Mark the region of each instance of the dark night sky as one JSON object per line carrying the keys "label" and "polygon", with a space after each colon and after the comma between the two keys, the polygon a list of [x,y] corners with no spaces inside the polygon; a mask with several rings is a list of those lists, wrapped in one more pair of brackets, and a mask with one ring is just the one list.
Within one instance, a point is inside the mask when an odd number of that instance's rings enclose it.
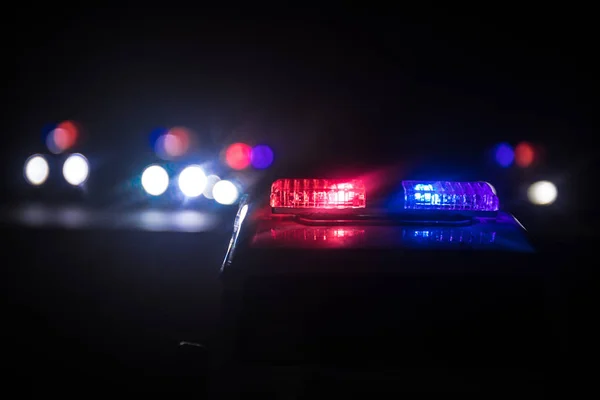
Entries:
{"label": "dark night sky", "polygon": [[545,9],[532,17],[519,14],[508,18],[495,13],[456,17],[443,10],[416,19],[397,12],[378,17],[319,12],[308,17],[294,12],[286,17],[228,18],[210,16],[199,10],[173,12],[142,7],[114,10],[52,9],[43,17],[19,14],[4,28],[12,44],[9,63],[13,68],[6,93],[12,104],[7,147],[16,161],[34,151],[41,151],[40,128],[50,122],[74,118],[87,129],[87,146],[118,160],[134,152],[146,151],[147,134],[156,126],[178,124],[195,128],[206,147],[216,151],[231,138],[247,138],[272,143],[287,164],[302,164],[309,160],[367,165],[406,158],[450,162],[461,156],[466,164],[485,162],[485,151],[499,141],[529,140],[545,147],[549,169],[579,174],[594,163],[595,99],[596,75],[592,25],[579,17]]}

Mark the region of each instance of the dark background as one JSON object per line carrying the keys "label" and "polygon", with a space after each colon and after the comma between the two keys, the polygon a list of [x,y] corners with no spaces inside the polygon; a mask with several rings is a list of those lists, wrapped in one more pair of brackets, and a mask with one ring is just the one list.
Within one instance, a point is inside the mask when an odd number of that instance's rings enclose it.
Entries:
{"label": "dark background", "polygon": [[[276,170],[303,175],[314,168],[321,174],[375,169],[379,165],[401,164],[401,177],[491,179],[504,196],[504,206],[524,202],[526,185],[539,178],[549,179],[559,185],[558,209],[570,223],[596,216],[589,179],[597,163],[593,143],[596,79],[592,40],[594,28],[582,14],[546,9],[544,15],[517,13],[487,15],[439,9],[411,17],[394,11],[377,17],[348,10],[297,11],[284,17],[257,13],[243,17],[225,17],[191,9],[189,13],[147,6],[142,7],[100,8],[54,8],[36,11],[45,18],[17,11],[5,26],[7,50],[5,146],[7,196],[15,193],[24,184],[18,171],[28,154],[44,151],[42,127],[67,119],[78,121],[86,134],[77,149],[92,157],[99,187],[89,201],[115,202],[117,181],[129,178],[153,155],[147,140],[152,130],[160,126],[186,125],[198,133],[201,156],[213,158],[231,141],[269,142],[277,154]],[[497,168],[490,151],[501,140],[513,144],[527,140],[539,148],[537,168]]]}
{"label": "dark background", "polygon": [[[129,207],[131,203],[122,188],[153,156],[147,135],[158,126],[184,125],[196,131],[201,145],[197,155],[218,161],[219,152],[233,140],[270,143],[278,157],[272,169],[258,177],[267,182],[275,175],[344,174],[395,165],[394,178],[486,179],[496,184],[504,207],[515,212],[545,249],[576,251],[579,260],[592,239],[597,213],[593,199],[597,156],[593,133],[597,131],[596,100],[595,25],[581,12],[548,9],[487,11],[479,14],[440,9],[415,16],[392,10],[376,17],[363,12],[318,9],[288,12],[286,16],[272,16],[267,12],[242,17],[211,15],[201,7],[176,12],[147,5],[95,8],[53,6],[46,9],[16,7],[3,24],[4,66],[3,203],[16,205],[30,198],[22,177],[22,163],[33,152],[45,152],[42,129],[46,124],[71,119],[85,127],[84,141],[78,147],[93,163],[89,192],[75,196],[55,190],[52,202],[74,201],[96,207]],[[8,355],[5,368],[22,377],[38,373],[45,377],[60,373],[85,375],[94,371],[143,371],[162,376],[170,350],[182,339],[210,341],[218,296],[217,269],[224,253],[228,230],[190,234],[180,233],[33,230],[2,223],[5,236],[2,265],[6,297],[5,344]],[[540,147],[541,162],[528,169],[499,168],[490,152],[498,142],[518,143],[524,139]],[[527,204],[524,193],[528,183],[545,178],[557,184],[560,196],[554,206],[538,208]],[[223,212],[223,228],[231,222]]]}

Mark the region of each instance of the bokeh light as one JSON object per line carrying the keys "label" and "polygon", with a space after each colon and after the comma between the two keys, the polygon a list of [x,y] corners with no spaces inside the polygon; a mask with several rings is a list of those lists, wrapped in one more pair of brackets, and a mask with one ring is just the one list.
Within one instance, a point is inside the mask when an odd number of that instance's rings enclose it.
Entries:
{"label": "bokeh light", "polygon": [[210,199],[214,199],[213,194],[213,189],[216,183],[220,181],[221,180],[219,176],[215,175],[209,175],[207,178],[207,183],[204,190],[203,194],[206,198]]}
{"label": "bokeh light", "polygon": [[191,132],[185,128],[181,127],[174,127],[167,132],[167,137],[165,141],[165,149],[170,156],[174,157],[178,157],[184,155],[189,149]]}
{"label": "bokeh light", "polygon": [[515,151],[515,163],[520,167],[525,168],[530,166],[533,162],[535,158],[535,151],[532,145],[526,142],[521,142],[516,146]]}
{"label": "bokeh light", "polygon": [[59,154],[73,147],[77,142],[79,135],[79,129],[76,123],[72,121],[64,121],[59,124],[49,132],[46,138],[46,145],[51,152],[55,154]]}
{"label": "bokeh light", "polygon": [[77,125],[72,121],[64,121],[58,125],[57,129],[62,133],[55,136],[55,140],[58,146],[66,150],[76,144],[79,134],[79,130]]}
{"label": "bokeh light", "polygon": [[152,165],[147,167],[142,174],[141,181],[143,187],[145,191],[149,194],[153,196],[158,196],[162,194],[167,190],[169,183],[169,177],[167,171],[162,167],[158,165]]}
{"label": "bokeh light", "polygon": [[532,204],[539,205],[548,205],[553,204],[557,197],[557,189],[555,185],[551,182],[547,181],[539,181],[532,184],[527,191],[527,195],[529,200]]}
{"label": "bokeh light", "polygon": [[182,156],[185,152],[185,147],[180,137],[169,133],[164,136],[163,145],[164,151],[168,157],[173,157],[171,158]]}
{"label": "bokeh light", "polygon": [[252,150],[250,146],[246,144],[242,143],[234,143],[227,148],[225,155],[225,160],[228,166],[236,170],[242,170],[246,168],[250,165],[251,161],[251,154]]}
{"label": "bokeh light", "polygon": [[44,157],[39,154],[35,154],[28,158],[25,164],[24,170],[24,174],[27,181],[34,186],[38,186],[44,183],[47,179],[49,175],[49,167],[48,163]]}
{"label": "bokeh light", "polygon": [[[186,154],[190,148],[191,136],[191,132],[185,128],[181,127],[175,127],[167,131],[163,131],[155,141],[154,146],[155,153],[161,158],[166,160],[180,157]],[[152,135],[156,135],[159,130],[155,130]]]}
{"label": "bokeh light", "polygon": [[515,157],[513,149],[509,144],[505,143],[500,143],[495,150],[495,157],[496,161],[500,166],[505,168],[510,166],[513,162]]}
{"label": "bokeh light", "polygon": [[158,138],[154,144],[154,151],[157,156],[161,159],[165,160],[169,160],[171,158],[166,151],[165,141],[166,141],[167,134],[165,133],[166,134],[162,135]]}
{"label": "bokeh light", "polygon": [[83,184],[87,180],[89,173],[89,164],[87,159],[81,154],[71,154],[63,164],[63,175],[66,181],[70,184],[74,186],[78,186]]}
{"label": "bokeh light", "polygon": [[226,205],[230,205],[235,203],[239,196],[239,192],[235,184],[227,180],[221,180],[214,185],[212,194],[215,201],[221,204]]}
{"label": "bokeh light", "polygon": [[154,150],[156,146],[156,143],[161,136],[165,135],[169,132],[168,128],[164,127],[158,127],[154,129],[150,132],[149,139],[149,140],[150,145]]}
{"label": "bokeh light", "polygon": [[201,195],[205,189],[207,182],[207,178],[202,168],[198,165],[190,165],[183,170],[180,174],[178,178],[178,184],[181,191],[185,196],[190,197],[197,197]]}
{"label": "bokeh light", "polygon": [[253,147],[251,151],[251,163],[254,168],[259,169],[265,169],[272,165],[274,159],[274,155],[273,151],[269,146],[265,145],[258,145]]}
{"label": "bokeh light", "polygon": [[49,132],[49,133],[46,138],[46,145],[50,152],[54,154],[60,154],[63,150],[58,146],[56,141],[55,138],[56,136],[61,134],[61,130],[58,128],[56,128]]}

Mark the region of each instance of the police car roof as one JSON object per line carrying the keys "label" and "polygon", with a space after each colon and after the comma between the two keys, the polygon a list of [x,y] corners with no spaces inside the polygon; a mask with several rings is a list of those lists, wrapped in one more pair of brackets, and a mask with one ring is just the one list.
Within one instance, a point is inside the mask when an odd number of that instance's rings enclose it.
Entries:
{"label": "police car roof", "polygon": [[[499,202],[494,187],[486,182],[402,181],[403,190],[367,201],[368,195],[365,185],[360,180],[298,179],[281,179],[273,182],[268,206],[250,202],[248,195],[242,199],[234,225],[234,232],[222,267],[223,271],[230,265],[240,247],[247,253],[240,259],[255,266],[273,259],[283,260],[286,264],[295,263],[297,258],[317,256],[308,262],[322,264],[324,257],[345,257],[343,253],[364,257],[371,264],[369,257],[396,257],[398,253],[418,252],[436,255],[451,252],[462,257],[470,257],[483,251],[513,257],[516,253],[534,253],[533,249],[527,237],[526,230],[512,215],[499,210]],[[402,200],[397,204],[385,203],[394,196]],[[325,249],[345,251],[321,251]]]}
{"label": "police car roof", "polygon": [[250,241],[250,248],[265,249],[392,249],[488,251],[517,252],[529,253],[534,251],[527,237],[525,229],[511,214],[500,212],[493,218],[467,218],[449,219],[445,221],[417,221],[395,217],[348,219],[344,220],[336,219],[328,220],[324,219],[273,216],[257,220],[255,231]]}

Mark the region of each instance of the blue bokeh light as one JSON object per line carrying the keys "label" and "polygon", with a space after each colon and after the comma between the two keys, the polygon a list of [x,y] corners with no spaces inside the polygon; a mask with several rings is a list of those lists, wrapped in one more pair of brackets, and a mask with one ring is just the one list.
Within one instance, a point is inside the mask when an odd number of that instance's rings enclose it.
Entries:
{"label": "blue bokeh light", "polygon": [[269,146],[265,145],[258,145],[253,147],[251,153],[251,163],[254,168],[259,169],[265,169],[272,165],[274,159],[274,155],[273,151]]}
{"label": "blue bokeh light", "polygon": [[42,129],[42,139],[43,143],[46,143],[48,137],[58,126],[58,124],[56,123],[46,123]]}
{"label": "blue bokeh light", "polygon": [[495,158],[497,162],[500,166],[505,168],[510,166],[514,161],[515,157],[513,147],[506,143],[501,143],[496,147],[495,152]]}
{"label": "blue bokeh light", "polygon": [[150,147],[154,150],[155,150],[157,142],[158,142],[159,138],[168,132],[168,129],[165,127],[158,127],[151,131],[149,138],[150,142]]}

